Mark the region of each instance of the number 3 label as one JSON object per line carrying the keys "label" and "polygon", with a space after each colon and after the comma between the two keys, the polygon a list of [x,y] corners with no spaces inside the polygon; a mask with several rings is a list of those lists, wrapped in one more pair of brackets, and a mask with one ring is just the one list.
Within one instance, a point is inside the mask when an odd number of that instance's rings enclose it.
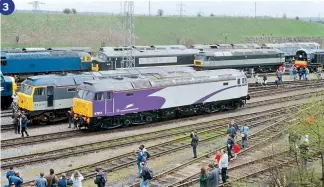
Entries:
{"label": "number 3 label", "polygon": [[3,15],[9,15],[13,13],[15,9],[15,5],[13,1],[14,0],[0,0],[1,10],[0,8],[0,13]]}

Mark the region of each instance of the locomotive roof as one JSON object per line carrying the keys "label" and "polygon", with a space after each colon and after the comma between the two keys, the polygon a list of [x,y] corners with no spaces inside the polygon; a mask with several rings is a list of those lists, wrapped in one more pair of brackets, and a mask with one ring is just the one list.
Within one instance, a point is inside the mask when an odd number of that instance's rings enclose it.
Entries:
{"label": "locomotive roof", "polygon": [[95,78],[95,76],[90,72],[84,72],[86,73],[76,74],[70,74],[60,75],[56,74],[50,75],[41,75],[37,76],[29,77],[22,82],[22,84],[26,84],[34,86],[73,86],[81,84],[83,81],[91,79],[94,80]]}
{"label": "locomotive roof", "polygon": [[49,48],[46,50],[61,51],[78,51],[91,52],[95,52],[97,51],[89,47],[63,47],[61,48]]}
{"label": "locomotive roof", "polygon": [[296,54],[301,51],[306,52],[306,54],[320,53],[324,53],[324,49],[298,49],[296,53]]}
{"label": "locomotive roof", "polygon": [[95,72],[84,72],[76,74],[77,73],[57,74],[45,75],[41,75],[29,77],[23,81],[23,84],[28,84],[34,86],[69,86],[78,85],[87,80],[91,80],[107,78],[116,78],[120,76],[127,77],[125,76],[132,77],[137,77],[143,74],[164,75],[170,72],[191,72],[196,71],[190,67],[140,67],[142,68],[137,68],[112,70]]}
{"label": "locomotive roof", "polygon": [[208,50],[201,52],[198,54],[196,55],[214,56],[239,56],[256,55],[261,55],[274,54],[278,54],[283,53],[283,52],[277,49],[227,49],[225,50],[216,50],[218,51],[212,50]]}
{"label": "locomotive roof", "polygon": [[261,48],[261,46],[255,43],[240,43],[236,44],[195,44],[189,47],[189,48],[200,49],[216,49],[214,48],[221,49],[248,49],[252,48],[254,49]]}
{"label": "locomotive roof", "polygon": [[[170,49],[166,50],[147,50],[143,51],[135,50],[132,51],[132,55],[137,56],[149,56],[168,55],[178,55],[195,54],[199,52],[199,51],[195,49]],[[114,58],[122,56],[128,53],[128,51],[112,51],[114,52],[102,51],[104,52],[99,52],[99,54],[97,55],[103,54],[108,57],[110,57]]]}
{"label": "locomotive roof", "polygon": [[52,58],[79,58],[83,56],[88,56],[90,55],[86,52],[76,51],[42,51],[38,52],[5,52],[7,59],[21,59],[19,60],[25,59],[29,59],[33,58],[33,59]]}
{"label": "locomotive roof", "polygon": [[291,47],[298,48],[312,48],[316,49],[316,48],[320,47],[320,44],[313,42],[308,42],[304,43],[300,42],[295,42],[297,43],[268,43],[262,44],[263,47],[276,48],[287,48]]}
{"label": "locomotive roof", "polygon": [[244,72],[238,70],[232,69],[224,69],[220,70],[199,71],[187,72],[170,72],[165,75],[143,75],[136,78],[132,78],[110,79],[106,79],[89,81],[85,81],[79,88],[89,90],[93,92],[112,91],[132,90],[141,89],[145,89],[155,87],[162,87],[178,85],[183,84],[204,83],[205,82],[227,80],[232,80],[238,78],[236,77],[241,77],[245,76]]}

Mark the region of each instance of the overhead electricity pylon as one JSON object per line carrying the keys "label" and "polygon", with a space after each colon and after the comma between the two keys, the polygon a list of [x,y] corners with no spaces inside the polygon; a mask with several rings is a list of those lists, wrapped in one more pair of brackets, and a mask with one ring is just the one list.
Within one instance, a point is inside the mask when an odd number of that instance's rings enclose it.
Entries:
{"label": "overhead electricity pylon", "polygon": [[37,1],[34,1],[27,3],[30,4],[33,6],[33,11],[35,12],[39,10],[40,10],[39,5],[42,4],[46,4],[43,2]]}
{"label": "overhead electricity pylon", "polygon": [[[124,15],[123,24],[125,33],[124,38],[123,46],[128,47],[129,47],[135,46],[135,37],[134,14],[134,1],[124,1]],[[123,59],[122,62],[122,68],[130,68],[135,67],[135,58],[133,54],[133,50],[126,50],[124,53]]]}

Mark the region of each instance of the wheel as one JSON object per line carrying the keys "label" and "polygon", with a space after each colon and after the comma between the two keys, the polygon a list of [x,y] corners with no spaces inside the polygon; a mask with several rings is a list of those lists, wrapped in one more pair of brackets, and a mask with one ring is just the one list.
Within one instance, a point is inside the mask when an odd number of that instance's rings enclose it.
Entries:
{"label": "wheel", "polygon": [[131,123],[132,122],[128,119],[125,119],[124,122],[124,126],[129,126]]}
{"label": "wheel", "polygon": [[145,119],[147,123],[151,123],[153,120],[154,119],[150,116],[146,116],[146,119]]}

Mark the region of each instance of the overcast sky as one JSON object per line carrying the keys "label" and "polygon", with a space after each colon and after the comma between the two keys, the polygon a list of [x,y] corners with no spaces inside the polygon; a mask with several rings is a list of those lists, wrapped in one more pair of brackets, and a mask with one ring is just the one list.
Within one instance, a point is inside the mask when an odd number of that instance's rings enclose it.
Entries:
{"label": "overcast sky", "polygon": [[[255,3],[256,1],[256,12],[257,16],[262,16],[266,15],[276,17],[281,17],[285,12],[288,17],[293,17],[297,16],[302,17],[324,17],[324,1],[316,0],[318,1],[280,1],[276,0],[270,1],[263,1],[259,0],[255,1],[224,1],[215,0],[213,1],[182,1],[184,10],[184,15],[197,15],[198,12],[202,12],[206,16],[213,12],[216,15],[247,16],[254,16],[255,12]],[[94,12],[121,13],[122,4],[121,1],[103,0],[38,0],[45,3],[40,5],[40,9],[45,10],[53,10],[60,11],[65,8],[74,8],[78,11]],[[151,7],[151,14],[155,15],[158,9],[163,9],[165,14],[170,15],[174,15],[179,14],[179,6],[181,1],[163,1],[154,0],[150,1]],[[141,1],[135,0],[135,14],[149,14],[149,1]],[[27,4],[32,0],[13,0],[16,5],[16,9],[25,10],[32,10],[32,5]]]}

